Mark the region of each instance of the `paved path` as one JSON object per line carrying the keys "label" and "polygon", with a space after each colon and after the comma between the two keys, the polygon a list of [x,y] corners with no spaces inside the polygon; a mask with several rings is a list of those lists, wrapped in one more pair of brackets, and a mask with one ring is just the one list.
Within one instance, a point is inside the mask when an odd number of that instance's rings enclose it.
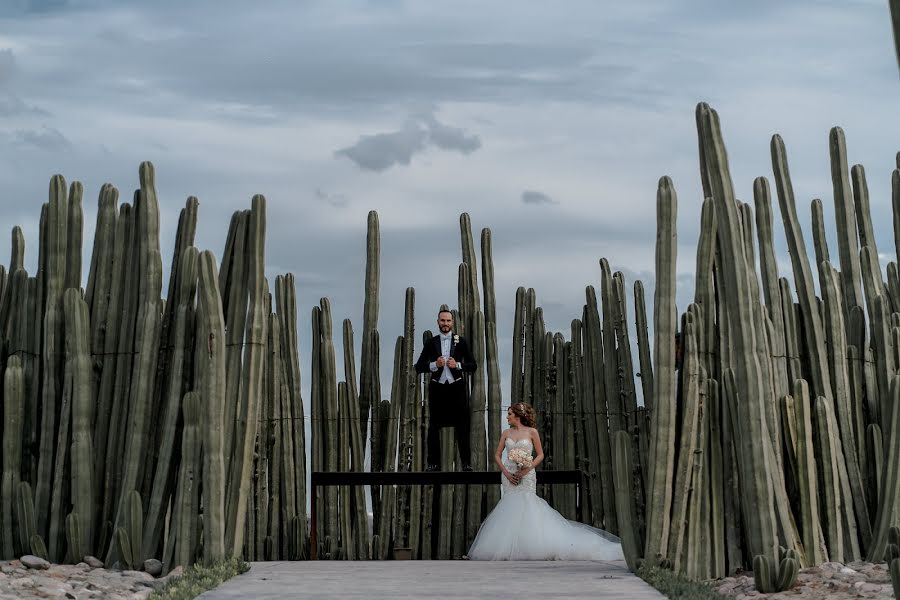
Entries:
{"label": "paved path", "polygon": [[628,570],[623,561],[597,562],[558,561],[554,562],[524,561],[519,562],[457,561],[298,561],[252,563],[249,571],[198,597],[203,600],[261,600],[287,598],[336,598],[379,600],[410,598],[490,599],[503,600],[559,599],[598,600],[608,599],[657,600],[665,597]]}

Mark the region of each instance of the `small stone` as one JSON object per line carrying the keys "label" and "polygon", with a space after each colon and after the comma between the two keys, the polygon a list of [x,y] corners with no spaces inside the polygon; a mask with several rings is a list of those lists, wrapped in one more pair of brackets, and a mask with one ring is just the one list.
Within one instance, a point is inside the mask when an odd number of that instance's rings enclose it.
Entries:
{"label": "small stone", "polygon": [[143,570],[147,573],[157,578],[162,572],[162,564],[159,560],[150,558],[144,561],[143,566]]}
{"label": "small stone", "polygon": [[88,565],[93,568],[104,568],[104,563],[96,557],[90,555],[83,558],[84,562]]}
{"label": "small stone", "polygon": [[49,569],[50,563],[42,558],[32,555],[23,555],[20,560],[23,565],[30,569],[44,570]]}

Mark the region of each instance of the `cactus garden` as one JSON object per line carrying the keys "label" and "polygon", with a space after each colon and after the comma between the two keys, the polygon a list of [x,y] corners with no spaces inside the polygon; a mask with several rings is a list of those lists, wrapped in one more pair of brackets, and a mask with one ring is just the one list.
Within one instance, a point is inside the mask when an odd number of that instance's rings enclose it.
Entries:
{"label": "cactus garden", "polygon": [[[537,290],[522,286],[516,293],[513,331],[498,330],[491,229],[474,234],[469,214],[459,216],[460,256],[454,312],[455,329],[469,340],[479,368],[469,381],[474,470],[490,470],[505,407],[520,400],[534,405],[546,455],[544,469],[583,471],[584,485],[538,488],[560,513],[620,536],[629,568],[662,568],[692,580],[714,580],[752,569],[755,589],[768,594],[793,588],[802,569],[829,563],[888,562],[895,587],[900,585],[900,270],[900,153],[892,177],[895,250],[875,239],[865,169],[849,163],[845,133],[835,126],[828,135],[835,223],[826,224],[822,200],[812,200],[812,224],[799,223],[785,140],[771,137],[771,177],[733,182],[717,111],[702,103],[695,110],[703,198],[680,201],[702,204],[692,304],[675,307],[678,198],[673,180],[662,176],[656,192],[656,264],[652,298],[603,257],[568,331],[548,330]],[[109,183],[100,188],[92,253],[84,257],[83,186],[54,175],[41,213],[37,272],[24,270],[25,239],[14,226],[9,265],[0,269],[3,476],[0,491],[0,560],[32,554],[54,562],[78,563],[89,555],[136,570],[148,559],[160,560],[163,572],[198,562],[300,560],[310,557],[309,471],[422,471],[428,422],[427,388],[412,366],[438,308],[417,306],[415,288],[406,289],[402,332],[379,329],[381,305],[379,215],[367,215],[363,320],[337,322],[329,298],[300,302],[292,274],[265,279],[266,201],[260,194],[233,216],[221,251],[194,247],[199,201],[190,196],[180,214],[168,283],[164,291],[160,224],[154,167],[144,162],[131,204]],[[461,559],[499,495],[499,485],[317,487],[317,557],[352,560],[389,559],[406,550],[413,559]],[[460,469],[449,430],[443,440],[444,471]],[[779,272],[775,237],[786,239],[791,272]],[[512,364],[500,365],[498,335],[512,339]],[[298,326],[312,328],[312,347],[299,349]],[[302,398],[301,376],[309,382],[309,397]],[[752,194],[752,203],[737,199],[741,189]],[[382,364],[390,367],[391,381],[382,381]]]}

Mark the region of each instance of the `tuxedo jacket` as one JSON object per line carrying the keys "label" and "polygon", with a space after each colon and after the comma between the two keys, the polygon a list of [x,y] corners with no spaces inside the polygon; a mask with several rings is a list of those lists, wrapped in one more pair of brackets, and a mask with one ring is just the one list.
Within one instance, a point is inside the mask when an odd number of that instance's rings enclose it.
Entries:
{"label": "tuxedo jacket", "polygon": [[[465,373],[470,373],[477,370],[477,364],[471,353],[464,337],[453,334],[451,338],[450,356],[457,361],[457,369],[449,369],[455,379],[459,379]],[[435,361],[442,355],[440,335],[436,335],[426,342],[420,355],[415,365],[416,372],[422,374],[431,374],[431,382],[438,383],[444,368],[439,368],[433,373],[430,369],[430,363]]]}

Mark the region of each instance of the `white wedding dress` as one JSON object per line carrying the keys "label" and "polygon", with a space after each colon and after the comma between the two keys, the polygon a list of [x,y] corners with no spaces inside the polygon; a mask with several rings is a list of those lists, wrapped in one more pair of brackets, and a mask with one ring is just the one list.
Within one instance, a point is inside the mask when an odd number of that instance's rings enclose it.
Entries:
{"label": "white wedding dress", "polygon": [[[468,558],[472,560],[619,560],[624,558],[618,538],[604,531],[573,521],[569,521],[536,494],[536,476],[533,469],[517,485],[513,485],[501,473],[501,499],[482,525],[468,553]],[[533,445],[529,439],[515,441],[507,437],[505,444],[507,455],[511,449],[518,447],[533,451]],[[504,463],[510,471],[515,472],[519,467],[507,458]]]}

